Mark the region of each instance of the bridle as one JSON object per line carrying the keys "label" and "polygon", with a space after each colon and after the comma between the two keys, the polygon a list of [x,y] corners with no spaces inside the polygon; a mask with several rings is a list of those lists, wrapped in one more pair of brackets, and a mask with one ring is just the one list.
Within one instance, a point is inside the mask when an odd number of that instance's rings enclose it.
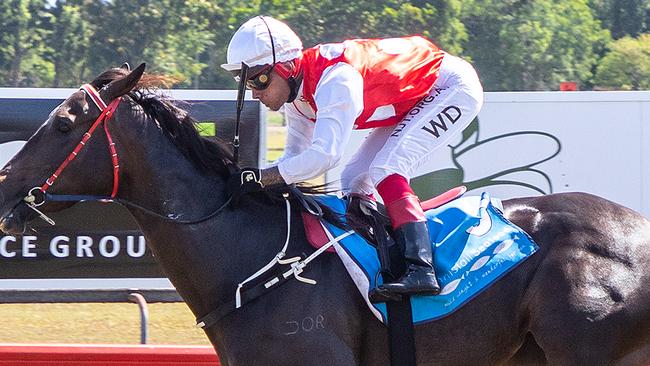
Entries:
{"label": "bridle", "polygon": [[[119,186],[119,158],[111,135],[107,124],[120,102],[122,98],[118,97],[107,106],[96,90],[91,84],[83,84],[80,89],[86,93],[100,110],[99,116],[84,135],[82,139],[68,156],[45,182],[41,187],[33,187],[31,191],[38,189],[43,193],[43,200],[40,202],[34,202],[34,206],[39,206],[45,202],[45,193],[55,182],[66,167],[77,157],[79,152],[86,146],[86,142],[90,139],[99,125],[103,124],[104,129],[108,142],[109,152],[111,156],[113,167],[113,187],[111,195],[107,197],[95,196],[74,196],[77,200],[90,198],[95,200],[102,199],[112,199],[116,196]],[[55,201],[59,198],[70,197],[66,195],[48,195],[49,199]]]}
{"label": "bridle", "polygon": [[[23,199],[29,208],[35,211],[44,220],[52,225],[56,225],[54,221],[37,208],[47,201],[69,202],[88,201],[114,202],[139,209],[151,215],[180,224],[196,224],[207,220],[215,216],[220,212],[230,203],[231,199],[227,200],[221,207],[209,214],[196,220],[184,220],[174,219],[179,215],[162,215],[132,202],[116,198],[119,186],[119,159],[116,148],[108,127],[108,123],[123,98],[118,97],[107,105],[94,87],[90,84],[85,84],[80,87],[91,99],[101,112],[99,116],[84,135],[82,139],[50,177],[46,179],[42,186],[33,187]],[[68,165],[76,158],[98,127],[102,123],[108,141],[108,145],[113,167],[113,183],[111,196],[89,195],[75,195],[51,194],[46,192],[55,182]]]}
{"label": "bridle", "polygon": [[[91,126],[87,132],[83,135],[82,139],[68,156],[64,160],[50,177],[46,179],[42,186],[37,186],[30,189],[27,195],[23,200],[30,208],[36,212],[47,222],[54,226],[54,221],[36,208],[44,204],[46,200],[53,201],[75,201],[92,200],[101,201],[114,199],[117,193],[119,186],[119,160],[117,152],[107,124],[117,107],[121,101],[121,97],[117,98],[107,105],[100,96],[96,89],[90,84],[83,84],[80,89],[88,95],[100,111],[100,115]],[[46,192],[55,182],[68,165],[75,159],[91,137],[100,124],[104,124],[104,130],[108,140],[113,167],[113,188],[110,196],[70,195],[53,195]]]}

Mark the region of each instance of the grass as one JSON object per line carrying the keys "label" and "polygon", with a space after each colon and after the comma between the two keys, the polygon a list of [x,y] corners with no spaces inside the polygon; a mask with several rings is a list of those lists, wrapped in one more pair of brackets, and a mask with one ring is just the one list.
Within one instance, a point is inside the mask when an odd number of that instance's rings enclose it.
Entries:
{"label": "grass", "polygon": [[[0,304],[0,316],[3,320],[0,333],[0,343],[68,343],[91,344],[140,344],[140,317],[138,307],[135,303],[91,303],[69,304],[53,303],[55,304]],[[184,303],[156,303],[148,305],[149,316],[148,329],[148,344],[165,345],[211,345],[202,331],[194,326],[194,316]]]}
{"label": "grass", "polygon": [[268,162],[273,161],[277,159],[282,155],[286,137],[286,129],[283,127],[267,126],[267,152],[266,156]]}
{"label": "grass", "polygon": [[276,127],[281,127],[285,125],[284,118],[283,114],[280,112],[267,110],[267,126]]}

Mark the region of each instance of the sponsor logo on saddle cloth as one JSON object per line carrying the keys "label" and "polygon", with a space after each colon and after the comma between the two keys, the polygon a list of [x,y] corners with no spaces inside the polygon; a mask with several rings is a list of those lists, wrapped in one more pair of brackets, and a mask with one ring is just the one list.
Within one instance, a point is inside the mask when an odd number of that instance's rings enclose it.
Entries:
{"label": "sponsor logo on saddle cloth", "polygon": [[[426,212],[431,240],[434,247],[434,266],[442,290],[440,294],[435,296],[411,296],[413,319],[415,324],[436,320],[450,314],[472,299],[535,252],[539,248],[524,231],[504,218],[500,210],[500,201],[490,199],[486,192],[479,196],[462,197],[439,207]],[[375,248],[358,235],[351,235],[335,246],[336,251],[372,311],[378,319],[385,323],[387,319],[387,311],[385,303],[372,304],[368,299],[368,292],[382,282],[381,275],[377,275],[380,265]],[[333,196],[318,197],[326,204],[339,213],[345,212],[345,202]],[[328,228],[335,238],[344,231],[327,223]]]}

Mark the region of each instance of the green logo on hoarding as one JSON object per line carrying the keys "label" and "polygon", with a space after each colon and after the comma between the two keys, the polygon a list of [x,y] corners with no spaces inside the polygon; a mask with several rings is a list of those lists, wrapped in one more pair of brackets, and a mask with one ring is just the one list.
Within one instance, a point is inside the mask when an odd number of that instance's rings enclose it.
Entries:
{"label": "green logo on hoarding", "polygon": [[[462,141],[455,146],[451,146],[451,156],[454,167],[438,170],[411,180],[411,185],[418,196],[424,200],[435,196],[457,186],[464,185],[470,190],[482,187],[505,185],[513,185],[527,188],[542,194],[548,194],[553,192],[553,186],[549,176],[536,166],[557,156],[561,150],[561,143],[559,139],[549,133],[538,131],[520,131],[494,136],[481,141],[479,134],[479,122],[477,117],[463,132]],[[508,168],[502,168],[479,179],[468,180],[465,175],[465,170],[461,162],[463,155],[482,153],[484,150],[488,160],[484,164],[488,169],[491,165],[504,167],[496,162],[507,163]],[[528,139],[552,145],[551,150],[541,157],[530,162],[521,162],[523,154],[517,154],[516,150],[522,143],[526,144],[527,150],[533,147],[528,143]],[[535,184],[523,181],[515,176],[522,172],[535,175],[538,182],[540,176],[545,184]],[[503,153],[496,154],[495,150]]]}
{"label": "green logo on hoarding", "polygon": [[214,122],[206,121],[204,122],[198,122],[196,123],[196,127],[198,131],[201,136],[212,137],[216,136],[216,126]]}

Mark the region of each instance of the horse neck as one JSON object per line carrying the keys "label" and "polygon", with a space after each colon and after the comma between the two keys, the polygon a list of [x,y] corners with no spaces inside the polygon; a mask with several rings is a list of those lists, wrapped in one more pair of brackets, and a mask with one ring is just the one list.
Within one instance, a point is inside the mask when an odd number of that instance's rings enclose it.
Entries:
{"label": "horse neck", "polygon": [[[236,209],[229,207],[213,218],[202,223],[191,225],[178,224],[135,208],[129,209],[141,228],[154,255],[177,290],[197,316],[206,314],[232,297],[237,284],[268,262],[282,247],[286,234],[286,216],[277,213],[284,208],[260,203],[247,198],[244,205]],[[224,178],[217,175],[201,172],[178,151],[176,147],[158,132],[145,130],[141,134],[149,136],[145,143],[141,136],[131,136],[129,154],[123,158],[124,176],[118,196],[168,217],[191,220],[205,216],[224,204],[226,199]]]}
{"label": "horse neck", "polygon": [[137,203],[165,216],[174,216],[181,220],[186,220],[204,212],[206,208],[214,206],[224,201],[225,179],[214,172],[201,171],[179,151],[177,147],[156,127],[155,122],[144,123],[141,129],[125,133],[116,144],[123,144],[120,156],[121,175],[119,197]]}

